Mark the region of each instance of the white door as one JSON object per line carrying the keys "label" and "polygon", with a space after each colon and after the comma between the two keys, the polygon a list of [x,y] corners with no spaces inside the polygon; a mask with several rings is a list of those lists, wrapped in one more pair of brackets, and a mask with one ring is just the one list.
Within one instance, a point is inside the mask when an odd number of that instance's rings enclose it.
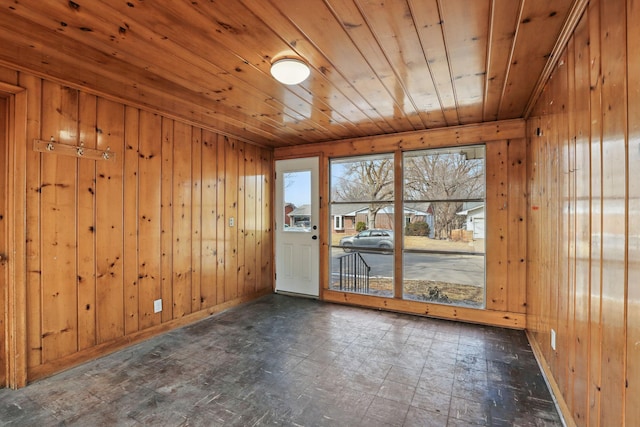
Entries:
{"label": "white door", "polygon": [[318,157],[276,161],[276,205],[275,209],[276,221],[275,241],[276,245],[276,292],[292,293],[315,297],[319,296],[319,242],[318,175],[319,161]]}

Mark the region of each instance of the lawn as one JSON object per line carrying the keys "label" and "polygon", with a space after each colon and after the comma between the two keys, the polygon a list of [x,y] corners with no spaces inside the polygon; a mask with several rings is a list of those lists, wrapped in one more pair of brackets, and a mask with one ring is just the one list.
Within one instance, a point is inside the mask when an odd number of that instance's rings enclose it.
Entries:
{"label": "lawn", "polygon": [[[405,299],[476,307],[482,307],[484,303],[484,289],[476,286],[449,283],[440,281],[422,280],[405,280],[403,285],[404,297]],[[393,291],[392,288],[393,282],[389,279],[379,279],[375,278],[370,280],[370,290],[379,291],[383,291],[381,293],[392,295]]]}
{"label": "lawn", "polygon": [[[481,308],[484,303],[484,289],[481,287],[443,282],[439,281],[421,280],[404,281],[404,298],[410,300],[422,301]],[[381,278],[371,278],[369,284],[369,290],[368,294],[378,296],[386,296],[391,297],[393,294],[393,283],[391,279]],[[331,289],[337,290],[339,286],[335,283],[331,285]]]}
{"label": "lawn", "polygon": [[[415,236],[404,236],[404,248],[411,250],[419,250],[467,252],[484,252],[484,239],[477,239],[471,242],[447,240],[433,239],[427,237]],[[343,234],[332,233],[332,245],[338,245],[341,238],[347,236]]]}

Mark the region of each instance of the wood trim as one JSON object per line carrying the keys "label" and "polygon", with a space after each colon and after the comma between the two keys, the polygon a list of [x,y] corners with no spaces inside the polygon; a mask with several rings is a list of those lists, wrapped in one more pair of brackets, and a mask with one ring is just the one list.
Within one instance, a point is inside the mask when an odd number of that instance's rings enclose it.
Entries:
{"label": "wood trim", "polygon": [[535,339],[530,330],[525,330],[526,334],[534,355],[552,395],[557,407],[558,411],[563,419],[563,425],[567,427],[576,427],[576,424],[572,416],[568,406],[563,397],[559,387],[555,380],[551,370],[545,359],[539,344]]}
{"label": "wood trim", "polygon": [[114,352],[129,346],[181,327],[191,324],[234,307],[247,303],[266,295],[272,293],[271,289],[264,289],[254,294],[240,297],[206,309],[178,318],[172,320],[114,340],[106,342],[96,346],[47,363],[30,368],[28,372],[29,382],[41,379],[78,365]]}
{"label": "wood trim", "polygon": [[371,308],[437,318],[516,329],[526,329],[526,315],[518,313],[452,306],[405,300],[344,292],[325,290],[323,300],[329,302],[360,306]]}
{"label": "wood trim", "polygon": [[[126,99],[94,88],[90,86],[75,83],[55,76],[47,73],[38,71],[32,68],[15,63],[0,59],[0,66],[7,67],[22,72],[30,74],[36,77],[78,90],[112,101],[152,113],[160,115],[169,119],[218,134],[263,148],[271,149],[272,147],[249,140],[239,135],[233,134],[208,125],[203,122],[189,119],[171,112],[165,109],[155,108],[148,104],[137,102],[132,99]],[[2,87],[8,84],[0,82],[0,91],[3,91]]]}
{"label": "wood trim", "polygon": [[4,82],[0,81],[0,92],[3,92],[8,95],[14,95],[18,93],[20,93],[26,89]]}
{"label": "wood trim", "polygon": [[329,254],[331,242],[332,224],[329,224],[330,212],[329,202],[322,197],[329,194],[329,168],[328,159],[323,155],[319,155],[318,158],[318,172],[319,186],[318,190],[319,198],[319,219],[318,230],[320,242],[319,277],[319,298],[323,299],[324,291],[328,288],[330,280],[329,273],[329,266],[330,258]]}
{"label": "wood trim", "polygon": [[423,131],[415,131],[370,137],[344,140],[315,144],[309,144],[277,148],[273,151],[276,159],[299,157],[307,157],[321,152],[329,158],[368,154],[389,153],[397,150],[406,151],[448,146],[458,146],[481,143],[490,141],[525,138],[525,120],[516,119],[496,122],[431,129]]}
{"label": "wood trim", "polygon": [[[2,189],[0,195],[0,283],[4,284],[9,282],[7,259],[8,247],[7,201],[5,196],[9,177],[7,164],[9,163],[8,156],[8,149],[9,97],[0,93],[0,189]],[[7,298],[7,286],[0,286],[0,388],[5,388],[7,385],[8,358],[7,347],[7,338],[8,332],[6,326],[7,313],[8,309]]]}
{"label": "wood trim", "polygon": [[[275,166],[275,161],[282,160],[296,159],[304,157],[320,157],[324,156],[324,151],[320,148],[305,153],[305,155],[303,156],[298,155],[292,147],[286,147],[292,150],[289,151],[285,150],[279,155],[274,151],[274,155],[273,160]],[[298,147],[303,147],[301,146],[295,146]],[[306,145],[303,146],[306,147]]]}
{"label": "wood trim", "polygon": [[548,60],[542,72],[527,104],[525,108],[523,117],[525,120],[529,118],[537,102],[551,75],[555,69],[561,55],[569,40],[573,35],[577,26],[589,3],[589,0],[576,0],[572,6],[567,18],[552,50]]}
{"label": "wood trim", "polygon": [[26,299],[26,259],[25,254],[26,230],[25,217],[26,179],[25,175],[16,173],[18,166],[24,164],[26,160],[27,132],[27,94],[26,89],[0,82],[0,91],[9,94],[8,148],[7,162],[8,166],[8,179],[6,191],[7,211],[8,284],[7,289],[7,322],[6,326],[7,362],[7,387],[16,388],[26,385],[27,373]]}
{"label": "wood trim", "polygon": [[[394,213],[393,222],[395,230],[403,230],[404,226],[403,168],[404,170],[403,153],[397,149],[394,153],[394,191],[395,195],[394,200]],[[394,235],[394,246],[396,250],[393,252],[394,258],[394,276],[393,280],[394,286],[394,298],[399,299],[403,299],[403,286],[404,288],[403,271],[404,266],[402,249],[403,247],[404,232],[396,232]]]}

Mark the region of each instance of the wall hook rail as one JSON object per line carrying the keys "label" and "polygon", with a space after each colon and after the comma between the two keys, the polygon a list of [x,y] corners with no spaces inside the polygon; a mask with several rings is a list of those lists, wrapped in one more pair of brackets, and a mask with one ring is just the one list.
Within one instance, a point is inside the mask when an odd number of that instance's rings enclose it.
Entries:
{"label": "wall hook rail", "polygon": [[59,143],[52,137],[49,141],[45,140],[34,139],[33,148],[34,151],[45,153],[50,153],[81,158],[96,160],[107,160],[105,161],[115,160],[116,156],[116,153],[112,152],[108,146],[105,150],[94,149],[85,147],[83,141],[77,146]]}

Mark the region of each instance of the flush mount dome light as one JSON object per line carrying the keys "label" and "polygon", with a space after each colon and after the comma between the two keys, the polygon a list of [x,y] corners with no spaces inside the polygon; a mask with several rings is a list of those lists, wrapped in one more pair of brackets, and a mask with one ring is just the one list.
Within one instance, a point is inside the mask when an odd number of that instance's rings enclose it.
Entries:
{"label": "flush mount dome light", "polygon": [[310,70],[306,63],[300,59],[284,57],[286,58],[278,59],[272,63],[270,71],[273,77],[280,82],[287,85],[295,85],[304,81],[310,74]]}

